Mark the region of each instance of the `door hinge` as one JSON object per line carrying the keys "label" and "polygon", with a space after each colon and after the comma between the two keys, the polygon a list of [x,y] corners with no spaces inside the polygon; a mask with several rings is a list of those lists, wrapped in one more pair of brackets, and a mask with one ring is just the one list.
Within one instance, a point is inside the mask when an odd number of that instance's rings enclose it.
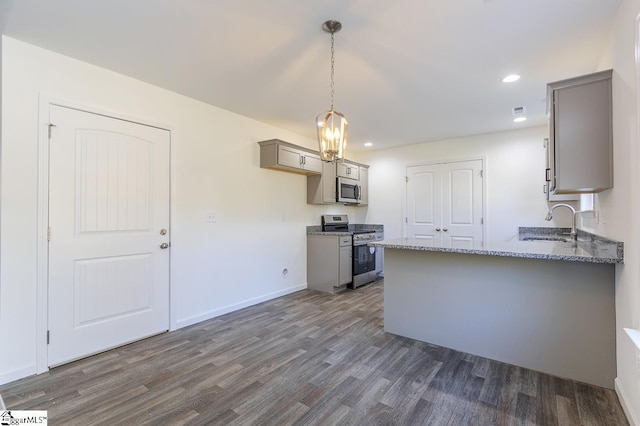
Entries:
{"label": "door hinge", "polygon": [[47,344],[50,344],[50,330],[47,330],[47,336],[46,334]]}
{"label": "door hinge", "polygon": [[483,218],[480,218],[480,224],[484,224],[484,222]]}
{"label": "door hinge", "polygon": [[48,126],[48,139],[51,139],[52,133],[52,127],[56,127],[56,125],[51,123],[49,123]]}
{"label": "door hinge", "polygon": [[483,172],[485,171],[481,170],[480,171],[480,176],[482,179],[483,176]]}
{"label": "door hinge", "polygon": [[409,181],[409,177],[407,176],[405,176],[405,182],[408,183]]}
{"label": "door hinge", "polygon": [[409,218],[405,217],[405,223],[408,223],[408,219]]}
{"label": "door hinge", "polygon": [[50,241],[51,239],[51,229],[49,226],[47,229],[47,241]]}

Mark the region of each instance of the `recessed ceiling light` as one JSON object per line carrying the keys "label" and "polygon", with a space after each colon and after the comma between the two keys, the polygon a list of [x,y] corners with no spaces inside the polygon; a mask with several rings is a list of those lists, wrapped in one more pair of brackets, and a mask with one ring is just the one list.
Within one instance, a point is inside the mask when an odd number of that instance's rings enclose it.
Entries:
{"label": "recessed ceiling light", "polygon": [[528,117],[519,116],[521,117],[517,117],[512,120],[517,123],[518,122],[522,122],[528,119],[526,118]]}
{"label": "recessed ceiling light", "polygon": [[505,83],[509,83],[514,82],[520,79],[520,75],[515,74],[511,74],[503,78],[502,81]]}
{"label": "recessed ceiling light", "polygon": [[367,142],[363,144],[365,145],[363,146],[368,147],[370,147],[374,144],[371,142]]}

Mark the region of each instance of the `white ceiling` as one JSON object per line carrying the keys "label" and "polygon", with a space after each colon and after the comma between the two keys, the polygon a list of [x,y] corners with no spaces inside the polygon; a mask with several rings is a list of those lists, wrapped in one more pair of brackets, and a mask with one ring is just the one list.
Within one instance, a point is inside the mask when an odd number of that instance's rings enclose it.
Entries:
{"label": "white ceiling", "polygon": [[[329,35],[320,28],[327,19],[341,20],[344,29],[335,35],[335,108],[346,116],[350,124],[350,149],[359,150],[366,140],[380,148],[545,124],[545,83],[597,71],[620,0],[288,0],[1,0],[0,29],[6,35],[124,74],[315,139],[314,117],[329,108]],[[529,119],[523,124],[512,123],[511,108],[524,105]],[[521,73],[521,80],[508,86],[500,81],[504,74]]]}

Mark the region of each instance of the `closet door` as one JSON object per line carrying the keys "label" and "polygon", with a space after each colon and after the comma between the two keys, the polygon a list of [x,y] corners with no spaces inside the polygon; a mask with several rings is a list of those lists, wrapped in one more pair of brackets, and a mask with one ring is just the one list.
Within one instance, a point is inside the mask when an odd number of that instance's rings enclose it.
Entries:
{"label": "closet door", "polygon": [[453,248],[476,248],[482,241],[483,230],[482,211],[483,188],[482,181],[482,159],[466,161],[432,164],[407,167],[407,177],[406,188],[407,200],[406,235],[410,238],[425,239],[431,241],[432,245]]}
{"label": "closet door", "polygon": [[477,248],[482,239],[482,160],[477,160],[441,164],[442,180],[442,232],[443,246],[451,248]]}
{"label": "closet door", "polygon": [[433,245],[440,245],[442,236],[441,224],[442,220],[442,210],[441,206],[442,192],[441,181],[442,177],[440,164],[423,165],[407,167],[407,179],[406,183],[407,199],[407,237],[412,238],[424,239],[432,242]]}

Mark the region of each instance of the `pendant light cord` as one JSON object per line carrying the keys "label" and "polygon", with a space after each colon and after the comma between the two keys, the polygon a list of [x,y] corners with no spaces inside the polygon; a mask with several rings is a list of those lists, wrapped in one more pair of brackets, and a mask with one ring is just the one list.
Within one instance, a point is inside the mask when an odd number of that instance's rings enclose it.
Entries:
{"label": "pendant light cord", "polygon": [[331,105],[330,110],[333,111],[334,109],[334,67],[335,63],[334,54],[334,32],[331,32],[330,38],[331,42],[331,73],[330,78],[331,100]]}

